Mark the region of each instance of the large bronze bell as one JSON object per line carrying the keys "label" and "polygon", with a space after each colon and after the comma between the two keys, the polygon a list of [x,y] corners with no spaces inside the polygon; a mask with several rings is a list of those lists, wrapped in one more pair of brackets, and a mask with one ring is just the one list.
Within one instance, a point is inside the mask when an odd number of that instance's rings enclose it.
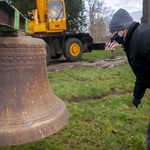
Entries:
{"label": "large bronze bell", "polygon": [[0,37],[0,146],[18,145],[35,141],[42,139],[56,132],[63,127],[66,123],[68,119],[68,112],[66,107],[63,101],[56,96],[53,92],[50,86],[47,75],[46,61],[45,42],[41,39],[34,38],[26,36],[20,36],[16,37]]}

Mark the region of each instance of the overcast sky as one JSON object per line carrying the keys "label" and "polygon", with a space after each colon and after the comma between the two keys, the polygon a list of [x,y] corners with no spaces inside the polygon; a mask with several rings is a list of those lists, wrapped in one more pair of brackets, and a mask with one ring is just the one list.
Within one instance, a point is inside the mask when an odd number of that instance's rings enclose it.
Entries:
{"label": "overcast sky", "polygon": [[135,21],[139,21],[139,23],[142,16],[142,8],[143,0],[104,0],[105,5],[109,7],[110,5],[112,9],[116,11],[115,12],[120,8],[126,9],[128,11]]}

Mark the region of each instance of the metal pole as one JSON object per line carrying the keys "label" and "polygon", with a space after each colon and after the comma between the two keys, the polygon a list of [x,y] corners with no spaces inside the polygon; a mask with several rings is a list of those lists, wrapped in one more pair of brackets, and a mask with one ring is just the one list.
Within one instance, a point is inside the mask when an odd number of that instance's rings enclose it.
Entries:
{"label": "metal pole", "polygon": [[143,14],[141,20],[142,23],[145,23],[150,24],[150,0],[143,0]]}

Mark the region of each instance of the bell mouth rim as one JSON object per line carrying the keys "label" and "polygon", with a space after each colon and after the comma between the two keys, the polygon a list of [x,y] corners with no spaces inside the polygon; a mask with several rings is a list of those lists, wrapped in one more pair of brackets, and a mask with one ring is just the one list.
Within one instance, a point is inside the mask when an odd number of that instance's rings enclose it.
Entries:
{"label": "bell mouth rim", "polygon": [[[0,146],[11,146],[20,145],[33,142],[44,139],[45,138],[57,132],[62,128],[64,127],[69,118],[69,114],[67,109],[63,101],[56,96],[57,102],[56,107],[57,105],[57,108],[53,114],[48,115],[43,118],[42,119],[42,115],[39,119],[35,119],[34,122],[29,121],[20,122],[20,127],[14,128],[18,125],[14,124],[5,124],[5,129],[6,130],[0,131],[0,139],[3,139],[1,140],[0,141]],[[9,128],[6,128],[6,126],[9,126]],[[8,138],[4,139],[6,138],[4,137],[10,137]],[[53,118],[50,116],[54,116]],[[15,129],[15,130],[12,129],[16,128]],[[53,111],[48,111],[51,112]],[[28,125],[26,124],[29,123]],[[2,130],[2,128],[0,129]],[[12,126],[14,127],[11,127]],[[31,138],[28,138],[29,137]]]}

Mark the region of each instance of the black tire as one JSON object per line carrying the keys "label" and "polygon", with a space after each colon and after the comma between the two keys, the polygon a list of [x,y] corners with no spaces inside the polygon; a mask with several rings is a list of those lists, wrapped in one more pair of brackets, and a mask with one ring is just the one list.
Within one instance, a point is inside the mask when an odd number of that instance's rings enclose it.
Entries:
{"label": "black tire", "polygon": [[75,38],[72,38],[68,39],[65,43],[64,55],[68,61],[74,62],[79,60],[81,57],[83,53],[83,45],[79,39]]}
{"label": "black tire", "polygon": [[46,42],[46,60],[47,64],[48,64],[51,58],[51,52],[50,47]]}
{"label": "black tire", "polygon": [[84,48],[84,52],[88,52],[88,44],[86,43],[85,42],[83,46]]}
{"label": "black tire", "polygon": [[58,59],[63,55],[61,54],[56,54],[56,56],[53,56],[50,58],[54,59]]}

